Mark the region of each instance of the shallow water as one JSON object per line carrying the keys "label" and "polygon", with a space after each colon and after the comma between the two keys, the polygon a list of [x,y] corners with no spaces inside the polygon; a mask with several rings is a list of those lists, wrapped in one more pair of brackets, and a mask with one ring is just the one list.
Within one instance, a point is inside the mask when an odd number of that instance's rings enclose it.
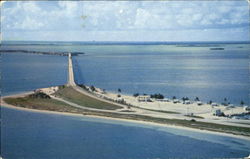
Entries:
{"label": "shallow water", "polygon": [[23,158],[28,159],[53,159],[57,158],[64,159],[72,158],[77,159],[101,159],[105,158],[114,159],[132,159],[175,158],[239,158],[247,156],[250,152],[249,148],[250,141],[229,137],[195,132],[184,130],[139,124],[130,123],[84,117],[77,117],[24,111],[6,108],[2,108],[2,156],[6,159],[19,159]]}

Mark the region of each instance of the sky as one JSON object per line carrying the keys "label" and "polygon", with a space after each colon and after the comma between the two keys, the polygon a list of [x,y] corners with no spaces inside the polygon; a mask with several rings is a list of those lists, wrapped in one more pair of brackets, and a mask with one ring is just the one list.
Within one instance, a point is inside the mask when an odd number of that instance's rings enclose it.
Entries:
{"label": "sky", "polygon": [[2,40],[39,41],[171,41],[250,41],[249,24],[249,3],[245,0],[239,0],[235,1],[231,0],[223,1],[175,1],[170,1],[24,1],[16,1],[6,2],[2,4],[1,13],[1,34]]}

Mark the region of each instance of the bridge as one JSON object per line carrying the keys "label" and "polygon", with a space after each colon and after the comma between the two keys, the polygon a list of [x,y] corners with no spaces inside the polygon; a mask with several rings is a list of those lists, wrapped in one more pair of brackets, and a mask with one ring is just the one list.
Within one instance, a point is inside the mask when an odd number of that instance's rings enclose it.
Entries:
{"label": "bridge", "polygon": [[69,53],[68,56],[68,81],[67,86],[76,86],[75,80],[74,79],[74,75],[73,66],[71,53]]}
{"label": "bridge", "polygon": [[[126,106],[121,104],[106,100],[98,97],[92,94],[87,92],[87,91],[82,89],[82,88],[77,85],[76,84],[74,78],[74,73],[73,66],[72,57],[71,53],[68,53],[68,81],[67,86],[69,86],[73,88],[75,90],[82,94],[97,100],[100,101],[108,103],[117,105],[123,108],[122,109],[125,109],[126,107]],[[85,106],[80,106],[75,104],[69,103],[69,102],[59,98],[55,97],[54,97],[55,99],[60,100],[71,105],[72,106],[78,107],[79,108],[83,108],[91,110],[95,110],[96,109],[91,108],[83,107]],[[118,109],[113,111],[111,110],[103,110],[101,111],[110,112],[116,112],[122,110],[120,109]],[[98,108],[97,110],[100,111]]]}

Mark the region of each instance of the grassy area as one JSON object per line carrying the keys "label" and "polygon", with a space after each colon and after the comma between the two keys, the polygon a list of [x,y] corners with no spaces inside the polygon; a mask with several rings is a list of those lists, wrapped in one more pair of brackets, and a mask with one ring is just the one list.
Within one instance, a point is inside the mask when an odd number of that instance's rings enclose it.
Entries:
{"label": "grassy area", "polygon": [[[144,121],[163,124],[181,126],[199,129],[221,132],[239,135],[250,136],[250,128],[245,127],[241,127],[211,123],[187,120],[175,119],[169,119],[153,117],[148,116],[144,115],[128,114],[124,114],[108,112],[93,111],[84,109],[76,108],[65,103],[52,99],[33,98],[29,96],[30,97],[14,98],[6,98],[3,100],[7,103],[21,107],[29,108],[33,109],[46,110],[64,112],[76,113],[86,115],[93,115],[109,117],[115,118],[128,119],[135,120]],[[71,91],[67,93],[71,93],[74,92],[70,89],[63,89],[63,92],[61,89],[60,93],[65,93],[64,92],[65,91]],[[96,99],[95,105],[96,104],[103,104],[98,102]],[[83,99],[88,100],[88,97]],[[95,100],[91,98],[91,102],[93,100]],[[101,107],[102,105],[98,106]]]}
{"label": "grassy area", "polygon": [[74,113],[79,111],[79,109],[77,109],[74,107],[67,104],[63,102],[52,99],[50,99],[34,98],[30,97],[26,96],[28,97],[12,98],[4,98],[4,100],[6,103],[20,107],[32,109],[45,110],[54,111],[65,112],[69,112]]}
{"label": "grassy area", "polygon": [[193,115],[184,115],[191,118],[193,118],[204,119],[204,117]]}
{"label": "grassy area", "polygon": [[143,108],[139,108],[142,109],[152,111],[157,112],[171,114],[181,114],[178,112],[169,111],[159,110],[149,109]]}
{"label": "grassy area", "polygon": [[95,108],[97,109],[114,110],[123,108],[117,105],[111,104],[107,102],[101,101],[90,97],[80,93],[72,88],[70,87],[66,87],[64,88],[60,89],[54,94],[57,96],[59,96],[64,99],[77,104],[81,105],[85,107]]}

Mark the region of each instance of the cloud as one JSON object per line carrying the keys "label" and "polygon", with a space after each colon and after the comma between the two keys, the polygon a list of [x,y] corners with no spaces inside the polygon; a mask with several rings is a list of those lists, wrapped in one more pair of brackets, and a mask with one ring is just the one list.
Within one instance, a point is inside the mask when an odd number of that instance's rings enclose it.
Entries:
{"label": "cloud", "polygon": [[19,30],[19,28],[24,29],[36,30],[42,28],[44,25],[45,24],[41,22],[36,20],[29,17],[27,17],[20,23],[15,23],[14,28],[18,28]]}
{"label": "cloud", "polygon": [[55,10],[57,11],[53,13],[60,13],[57,15],[62,15],[70,17],[74,17],[77,16],[78,10],[79,9],[78,6],[79,3],[75,1],[59,1],[58,4],[61,9],[59,10]]}
{"label": "cloud", "polygon": [[29,31],[22,32],[24,31],[16,31],[12,32],[8,31],[4,32],[3,40],[21,40],[33,40],[66,41],[94,41],[92,40],[99,41],[230,41],[245,41],[245,40],[249,41],[249,31],[241,28],[235,29],[208,29],[200,30],[196,29],[186,30],[180,30],[158,31],[144,31],[140,30],[134,31],[135,30],[127,31],[83,31],[85,30],[79,31],[32,31],[32,35]]}
{"label": "cloud", "polygon": [[[149,1],[67,1],[16,1],[4,3],[1,16],[1,28],[3,32],[13,32],[18,33],[31,31],[31,35],[36,32],[40,36],[44,38],[48,37],[53,38],[49,36],[44,37],[39,33],[50,33],[55,32],[55,34],[63,33],[76,32],[80,35],[87,32],[98,32],[98,35],[104,35],[108,38],[105,32],[109,32],[113,39],[118,35],[125,37],[126,34],[135,37],[135,35],[144,37],[147,33],[153,36],[154,31],[159,39],[168,36],[174,36],[171,32],[175,33],[179,39],[186,36],[194,36],[190,30],[195,30],[197,33],[197,39],[201,34],[208,35],[202,30],[210,30],[210,33],[218,33],[218,30],[226,30],[232,34],[233,30],[240,35],[243,33],[236,30],[241,28],[247,34],[249,27],[249,8],[247,2],[243,1],[193,1],[193,3],[181,1],[159,1],[155,2]],[[81,18],[82,15],[87,15],[86,19]],[[154,37],[147,36],[149,39]],[[85,36],[80,37],[85,38]]]}
{"label": "cloud", "polygon": [[[32,1],[28,2],[22,2],[7,2],[13,4],[9,7],[3,7],[3,11],[2,20],[4,29],[25,29],[29,30],[36,29],[53,30],[68,29],[76,29],[80,30],[83,22],[86,30],[125,30],[138,29],[149,30],[184,29],[182,28],[191,29],[209,27],[220,28],[224,26],[228,27],[238,25],[248,25],[248,8],[247,3],[239,2],[204,2],[191,2],[193,3],[175,1],[163,2],[137,1],[108,1],[94,2],[88,1],[84,2],[70,1],[48,2],[36,2]],[[84,21],[79,17],[84,13],[88,18]],[[46,9],[46,6],[50,6],[50,10]]]}
{"label": "cloud", "polygon": [[[2,15],[1,17],[2,23],[1,28],[2,26],[3,30],[21,29],[30,30],[39,29],[43,27],[44,25],[44,20],[40,19],[42,13],[43,13],[42,9],[37,6],[36,3],[32,2],[21,2],[19,1],[14,4],[14,2],[11,2],[9,3],[14,6],[12,7],[6,7],[8,8],[3,7]],[[3,4],[5,5],[10,2],[8,2],[6,3]]]}

